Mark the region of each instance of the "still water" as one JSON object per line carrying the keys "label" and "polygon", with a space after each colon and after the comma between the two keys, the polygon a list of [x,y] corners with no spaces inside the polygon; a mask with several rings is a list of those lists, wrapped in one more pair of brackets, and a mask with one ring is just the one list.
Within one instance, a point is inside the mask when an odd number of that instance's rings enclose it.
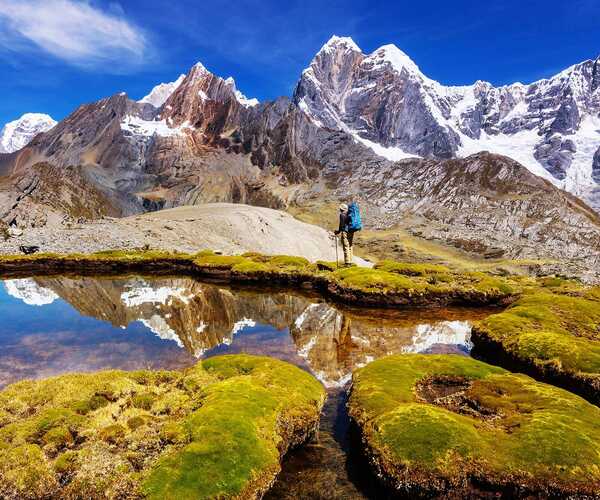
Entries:
{"label": "still water", "polygon": [[298,292],[234,288],[199,282],[187,277],[139,277],[105,278],[39,277],[3,281],[0,285],[0,387],[22,379],[45,377],[73,371],[91,371],[103,369],[182,368],[210,356],[239,352],[272,356],[291,362],[312,373],[323,383],[329,393],[319,435],[313,442],[287,457],[280,478],[270,494],[271,498],[364,498],[371,496],[358,486],[347,460],[344,388],[350,380],[353,370],[387,354],[407,352],[469,354],[471,322],[486,315],[486,311],[462,309],[403,311],[346,309],[317,297]]}

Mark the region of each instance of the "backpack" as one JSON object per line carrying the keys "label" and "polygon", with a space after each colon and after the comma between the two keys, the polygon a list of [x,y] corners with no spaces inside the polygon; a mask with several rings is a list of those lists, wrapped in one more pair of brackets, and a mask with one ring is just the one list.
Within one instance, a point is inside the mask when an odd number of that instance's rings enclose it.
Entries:
{"label": "backpack", "polygon": [[348,215],[349,219],[348,224],[348,230],[351,232],[361,231],[362,227],[362,223],[358,204],[355,202],[351,202],[348,208]]}

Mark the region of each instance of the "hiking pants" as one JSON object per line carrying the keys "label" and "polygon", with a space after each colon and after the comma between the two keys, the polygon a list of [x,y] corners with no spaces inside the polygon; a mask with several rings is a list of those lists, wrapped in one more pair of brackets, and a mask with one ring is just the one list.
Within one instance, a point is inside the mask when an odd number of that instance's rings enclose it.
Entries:
{"label": "hiking pants", "polygon": [[342,231],[341,234],[341,238],[344,256],[344,263],[349,264],[353,263],[353,248],[352,248],[354,232],[350,232]]}

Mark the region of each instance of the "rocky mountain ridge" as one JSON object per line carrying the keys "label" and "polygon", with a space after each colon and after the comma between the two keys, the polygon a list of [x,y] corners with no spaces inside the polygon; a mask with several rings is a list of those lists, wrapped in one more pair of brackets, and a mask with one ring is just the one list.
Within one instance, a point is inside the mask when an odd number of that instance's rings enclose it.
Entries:
{"label": "rocky mountain ridge", "polygon": [[[423,76],[409,58],[393,46],[386,46],[366,57],[351,40],[335,38],[323,47],[301,78],[293,98],[258,103],[241,95],[232,79],[219,78],[198,62],[183,78],[150,93],[148,98],[133,102],[124,92],[81,107],[49,131],[35,137],[28,146],[10,155],[0,155],[0,219],[15,225],[40,225],[66,214],[88,218],[129,215],[151,210],[211,202],[235,202],[279,208],[316,200],[323,202],[354,198],[364,205],[368,227],[391,227],[409,215],[423,221],[412,232],[480,253],[519,257],[582,258],[585,266],[600,262],[600,221],[591,207],[556,187],[557,177],[547,181],[505,156],[481,153],[454,160],[466,138],[491,136],[497,130],[511,139],[520,132],[537,134],[546,125],[553,134],[574,130],[573,112],[548,105],[549,116],[535,120],[514,113],[519,86],[498,90],[480,82],[471,87],[445,88]],[[569,83],[579,73],[584,91],[591,74],[592,93],[573,97],[578,107],[584,101],[595,107],[597,78],[594,64],[585,63],[567,74]],[[561,89],[546,83],[537,94],[531,85],[521,99],[547,101],[546,91],[563,96]],[[468,92],[488,97],[468,102]],[[89,198],[94,201],[80,208],[75,201]],[[428,158],[409,157],[403,147]],[[552,176],[548,170],[541,168],[544,177]]]}
{"label": "rocky mountain ridge", "polygon": [[304,70],[295,92],[294,102],[319,125],[346,131],[388,159],[397,160],[411,156],[445,158],[464,157],[484,150],[512,157],[530,170],[592,204],[598,207],[600,140],[600,57],[573,66],[552,77],[526,85],[519,83],[498,87],[481,80],[469,86],[445,86],[425,76],[409,56],[393,45],[384,45],[370,54],[364,54],[352,39],[333,36],[317,54],[308,68]]}

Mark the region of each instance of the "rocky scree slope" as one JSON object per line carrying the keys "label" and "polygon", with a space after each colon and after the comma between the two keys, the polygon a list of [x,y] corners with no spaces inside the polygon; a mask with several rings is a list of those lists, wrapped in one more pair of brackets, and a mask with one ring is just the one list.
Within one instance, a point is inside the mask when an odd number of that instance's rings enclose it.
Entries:
{"label": "rocky scree slope", "polygon": [[[240,204],[228,204],[220,203],[181,207],[125,218],[105,218],[88,222],[30,228],[20,236],[12,237],[5,241],[0,238],[0,254],[18,254],[20,245],[39,246],[42,251],[61,254],[94,252],[110,250],[130,250],[148,247],[167,251],[196,253],[201,250],[215,250],[228,255],[236,255],[251,251],[274,255],[287,254],[304,257],[312,261],[322,260],[336,261],[335,243],[330,237],[330,233],[319,227],[299,221],[287,213],[271,209]],[[364,263],[361,259],[355,258],[356,263]]]}
{"label": "rocky scree slope", "polygon": [[339,193],[350,193],[365,200],[376,200],[380,213],[373,216],[372,224],[384,228],[392,226],[407,213],[423,218],[423,223],[412,228],[413,234],[431,239],[441,240],[463,249],[477,253],[489,252],[497,256],[525,259],[535,259],[544,255],[567,260],[583,268],[590,264],[588,258],[597,263],[600,248],[599,217],[591,208],[569,193],[557,189],[549,182],[532,174],[519,164],[508,158],[483,152],[466,158],[440,161],[423,159],[403,160],[395,164],[364,164],[349,175],[335,175]]}
{"label": "rocky scree slope", "polygon": [[[331,98],[351,92],[354,82],[340,75],[382,70],[392,86],[398,73],[384,56],[367,61],[346,39],[333,39],[318,54],[310,67],[317,77],[305,70],[293,100],[284,98],[262,103],[246,98],[236,89],[234,80],[217,77],[198,62],[184,77],[156,89],[138,103],[122,93],[81,107],[51,130],[36,137],[28,146],[10,155],[0,155],[0,218],[13,225],[36,226],[59,220],[64,215],[93,218],[109,215],[123,216],[163,208],[223,201],[279,208],[305,201],[358,198],[368,211],[367,225],[388,227],[408,212],[423,217],[422,235],[479,252],[490,249],[498,255],[563,259],[578,256],[588,264],[598,260],[598,219],[589,207],[505,157],[486,154],[451,160],[409,158],[396,163],[376,153],[378,135],[396,137],[395,130],[423,136],[416,151],[423,156],[452,157],[458,140],[444,128],[420,119],[413,108],[401,109],[386,118],[386,113],[408,102],[401,92],[385,87],[389,102],[379,102],[375,115],[349,119],[352,100],[331,104]],[[333,90],[325,93],[325,83],[315,92],[308,87],[323,77]],[[399,119],[406,115],[416,119],[413,129]],[[415,100],[423,110],[422,91],[415,87]],[[413,78],[402,69],[401,81],[408,85]],[[88,200],[85,211],[69,200]],[[354,128],[360,123],[373,123],[358,133]],[[392,138],[385,144],[397,148],[398,140]],[[439,139],[431,139],[429,131],[438,130]],[[415,68],[406,59],[403,67]]]}

